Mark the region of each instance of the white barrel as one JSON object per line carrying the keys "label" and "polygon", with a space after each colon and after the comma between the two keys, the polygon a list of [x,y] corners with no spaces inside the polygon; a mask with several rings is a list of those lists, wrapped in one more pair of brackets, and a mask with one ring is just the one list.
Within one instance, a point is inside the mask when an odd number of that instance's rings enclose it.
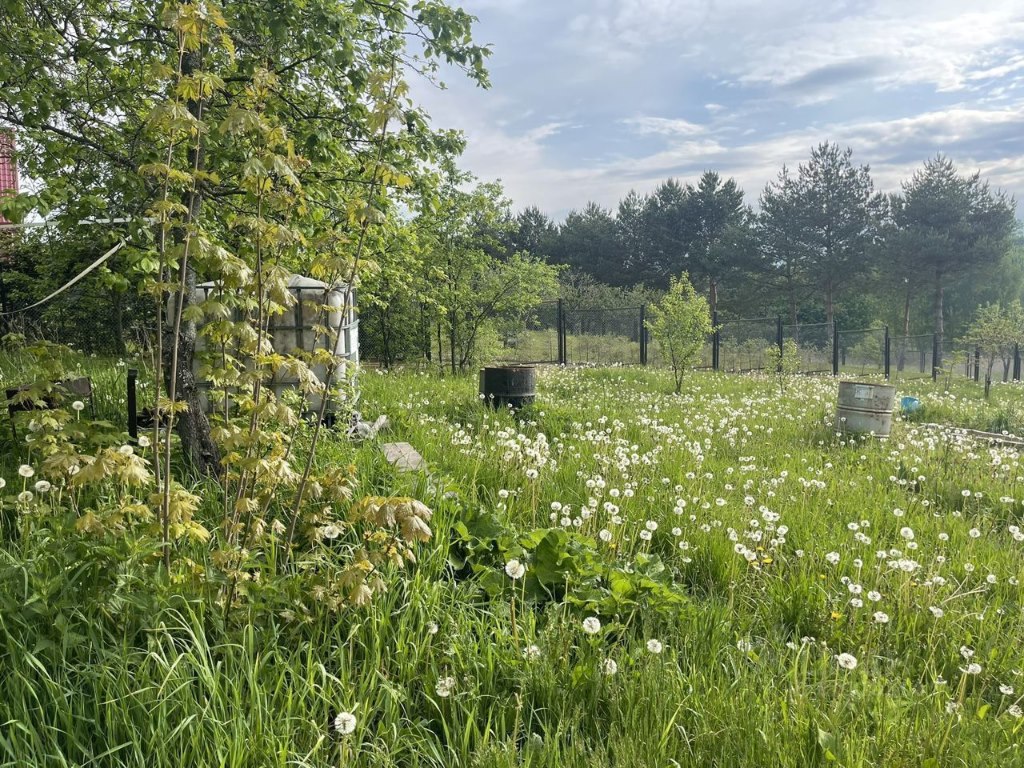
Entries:
{"label": "white barrel", "polygon": [[839,383],[837,418],[837,425],[842,432],[866,434],[871,433],[878,437],[888,437],[891,431],[895,397],[895,387],[887,384],[866,383],[849,381],[843,381]]}

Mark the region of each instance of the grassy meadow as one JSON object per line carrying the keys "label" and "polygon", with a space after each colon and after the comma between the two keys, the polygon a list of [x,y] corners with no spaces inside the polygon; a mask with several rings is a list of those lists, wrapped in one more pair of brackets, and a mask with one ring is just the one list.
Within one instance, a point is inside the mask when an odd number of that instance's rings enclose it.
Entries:
{"label": "grassy meadow", "polygon": [[[226,617],[217,592],[188,578],[207,567],[210,546],[182,544],[172,580],[155,575],[153,551],[58,527],[59,488],[37,494],[31,505],[14,500],[37,481],[18,474],[34,455],[0,434],[3,509],[0,552],[0,765],[79,766],[621,766],[1023,766],[1024,614],[1019,581],[1024,575],[1024,473],[1017,448],[976,443],[955,427],[1024,432],[1024,389],[998,384],[987,402],[973,382],[898,382],[898,395],[916,395],[923,405],[886,440],[842,436],[834,423],[836,384],[831,378],[796,377],[781,389],[772,377],[695,373],[675,396],[667,372],[632,368],[544,369],[540,372],[538,402],[517,414],[485,408],[473,380],[420,373],[363,372],[359,408],[369,418],[385,413],[392,425],[379,439],[358,444],[333,436],[322,460],[357,467],[361,492],[411,494],[433,509],[433,539],[417,548],[417,564],[386,573],[387,590],[365,607],[332,610],[321,590],[276,595],[275,579],[252,575],[244,608]],[[428,472],[399,474],[382,459],[380,441],[412,442],[430,464]],[[105,365],[97,394],[101,415],[118,427],[123,367]],[[25,372],[7,358],[0,366],[6,384]],[[196,493],[217,493],[196,479]]]}

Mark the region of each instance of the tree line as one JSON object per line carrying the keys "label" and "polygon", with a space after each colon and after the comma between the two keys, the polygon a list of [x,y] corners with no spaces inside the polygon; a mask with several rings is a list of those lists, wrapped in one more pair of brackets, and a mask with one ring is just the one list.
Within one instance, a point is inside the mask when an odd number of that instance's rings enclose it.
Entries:
{"label": "tree line", "polygon": [[812,149],[808,160],[794,169],[785,167],[761,190],[756,208],[744,203],[744,193],[735,180],[707,170],[694,185],[669,178],[646,196],[631,190],[612,211],[592,202],[571,212],[558,224],[534,206],[517,214],[510,245],[612,287],[664,291],[672,277],[686,272],[720,317],[782,315],[792,324],[838,320],[848,328],[886,322],[900,334],[962,332],[980,303],[1018,299],[1024,286],[1024,255],[1012,196],[990,188],[978,173],[961,174],[950,159],[941,155],[928,160],[894,193],[877,192],[868,166],[855,163],[852,150],[827,141]]}

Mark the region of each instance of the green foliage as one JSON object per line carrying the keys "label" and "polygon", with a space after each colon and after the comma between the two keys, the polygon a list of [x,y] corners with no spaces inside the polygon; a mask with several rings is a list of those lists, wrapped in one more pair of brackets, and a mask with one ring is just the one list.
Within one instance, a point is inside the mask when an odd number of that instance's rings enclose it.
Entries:
{"label": "green foliage", "polygon": [[[420,447],[432,468],[429,476],[397,476],[379,457],[377,445],[327,439],[320,457],[333,470],[354,462],[363,504],[329,502],[344,530],[302,552],[292,573],[252,564],[239,587],[246,598],[225,621],[223,587],[228,581],[213,562],[220,510],[215,486],[193,484],[188,491],[202,498],[192,519],[211,531],[211,540],[178,539],[172,580],[157,577],[153,523],[124,522],[131,533],[117,534],[109,517],[122,481],[55,488],[18,509],[17,493],[42,477],[22,478],[8,462],[0,543],[0,719],[0,763],[19,764],[205,765],[532,766],[762,765],[843,764],[991,764],[992,754],[1015,754],[1020,725],[1014,670],[1021,667],[1017,541],[1021,504],[1001,499],[1014,484],[1013,448],[980,449],[952,431],[896,422],[892,440],[843,442],[822,425],[822,404],[836,397],[830,378],[796,377],[782,396],[765,397],[760,377],[693,374],[679,396],[666,394],[666,371],[608,368],[542,370],[539,403],[519,416],[479,408],[471,380],[409,374],[365,375],[362,407],[391,416],[396,436]],[[389,514],[384,496],[397,520],[416,496],[431,505],[434,538],[416,545],[417,568],[378,568],[388,588],[363,607],[337,603],[349,549],[390,541],[396,530],[378,531],[371,517]],[[997,386],[989,403],[972,382],[904,384],[927,408],[928,419],[967,426],[1022,411],[1019,387]],[[104,535],[75,530],[70,499],[85,499],[88,487],[97,493],[79,506],[110,522]],[[892,547],[919,566],[861,567]],[[968,675],[961,645],[974,650],[981,673]],[[332,726],[342,711],[355,717],[351,734]],[[53,374],[75,370],[77,356],[53,349],[67,363]],[[854,671],[838,666],[840,652],[859,659]],[[914,529],[917,551],[907,548],[904,526]],[[518,579],[505,570],[514,558],[524,567]],[[146,461],[152,448],[136,446],[134,458]]]}
{"label": "green foliage", "polygon": [[987,304],[978,308],[973,321],[968,329],[964,339],[971,348],[976,348],[987,361],[987,377],[991,377],[994,364],[997,358],[1002,360],[1007,371],[1012,362],[1016,347],[1024,342],[1024,308],[1018,300],[1005,307],[999,304]]}
{"label": "green foliage", "polygon": [[893,218],[897,231],[892,241],[896,249],[901,250],[900,259],[928,281],[932,290],[933,332],[942,337],[944,332],[944,292],[950,281],[976,269],[983,269],[999,262],[1006,254],[1017,226],[1012,199],[1000,192],[992,192],[977,172],[968,176],[959,176],[952,161],[940,155],[928,161],[904,186],[902,196],[893,199]]}
{"label": "green foliage", "polygon": [[[477,576],[480,587],[493,599],[513,592],[530,604],[541,606],[554,602],[574,606],[580,619],[588,615],[628,620],[646,613],[673,620],[688,602],[658,555],[641,555],[633,564],[602,555],[596,539],[559,528],[539,528],[520,533],[489,511],[481,509],[464,515],[453,526],[453,540],[449,550],[449,561],[454,572],[462,578]],[[511,559],[528,562],[522,584],[512,581],[502,569]]]}
{"label": "green foliage", "polygon": [[781,348],[777,344],[769,345],[765,350],[765,367],[771,377],[775,379],[781,393],[785,393],[786,389],[792,378],[801,371],[801,363],[800,348],[794,339],[788,338],[783,341]]}
{"label": "green foliage", "polygon": [[484,341],[496,318],[502,317],[506,336],[525,328],[526,321],[538,304],[557,295],[558,268],[525,253],[510,253],[503,250],[502,239],[508,235],[512,226],[508,201],[498,183],[482,184],[467,192],[461,186],[469,177],[450,168],[433,210],[422,213],[416,223],[423,246],[423,262],[429,278],[422,304],[434,310],[433,329],[436,333],[438,365],[443,369],[446,360],[452,373],[465,370],[479,362],[486,351]]}
{"label": "green foliage", "polygon": [[677,278],[672,278],[669,289],[660,302],[651,307],[647,326],[660,346],[663,357],[672,368],[676,393],[680,393],[685,370],[691,366],[703,348],[709,335],[714,331],[707,300],[697,294],[685,273]]}

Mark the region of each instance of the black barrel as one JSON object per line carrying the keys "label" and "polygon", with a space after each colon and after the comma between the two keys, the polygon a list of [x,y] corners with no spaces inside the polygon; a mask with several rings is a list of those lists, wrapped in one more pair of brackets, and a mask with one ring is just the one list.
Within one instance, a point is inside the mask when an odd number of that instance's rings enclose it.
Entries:
{"label": "black barrel", "polygon": [[479,390],[484,402],[494,407],[509,406],[515,409],[534,402],[536,397],[536,370],[535,366],[518,365],[514,366],[486,367],[480,370],[479,379],[480,383]]}

